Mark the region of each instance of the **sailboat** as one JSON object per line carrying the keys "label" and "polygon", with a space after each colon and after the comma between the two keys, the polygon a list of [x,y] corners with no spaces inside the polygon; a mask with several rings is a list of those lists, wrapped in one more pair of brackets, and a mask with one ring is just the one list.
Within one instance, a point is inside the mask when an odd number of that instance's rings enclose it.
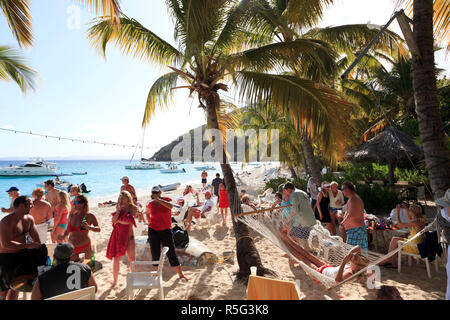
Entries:
{"label": "sailboat", "polygon": [[[139,163],[125,165],[125,169],[130,170],[147,170],[160,169],[162,168],[160,164],[159,163],[155,163],[148,159],[142,157],[143,149],[144,144],[145,130],[143,132],[141,148],[141,159]],[[131,159],[130,160],[130,164],[133,159],[135,153],[133,153],[133,155]]]}

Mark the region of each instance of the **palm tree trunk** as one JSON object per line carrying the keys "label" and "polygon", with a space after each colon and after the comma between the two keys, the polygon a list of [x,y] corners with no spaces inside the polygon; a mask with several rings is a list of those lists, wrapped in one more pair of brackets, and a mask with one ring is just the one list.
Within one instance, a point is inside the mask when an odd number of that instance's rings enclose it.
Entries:
{"label": "palm tree trunk", "polygon": [[[273,271],[263,267],[259,254],[250,235],[248,226],[233,217],[233,214],[237,214],[242,213],[239,196],[231,167],[224,155],[224,160],[221,164],[221,167],[229,199],[232,223],[233,223],[233,228],[236,239],[236,255],[239,267],[239,270],[237,274],[237,280],[247,283],[250,272],[250,266],[257,266],[257,275],[274,274]],[[206,98],[206,111],[209,128],[215,129],[219,129],[216,109],[220,102],[219,95],[215,92]]]}
{"label": "palm tree trunk", "polygon": [[289,166],[289,169],[291,173],[291,175],[293,179],[297,178],[297,175],[295,169],[294,170],[293,166]]}
{"label": "palm tree trunk", "polygon": [[303,131],[302,138],[304,152],[304,156],[307,164],[310,170],[313,181],[315,182],[317,186],[320,186],[322,182],[322,177],[320,169],[314,154],[312,143],[310,139],[305,131]]}
{"label": "palm tree trunk", "polygon": [[392,186],[394,185],[395,181],[394,175],[395,167],[395,162],[393,160],[389,160],[388,162],[389,174],[389,185]]}
{"label": "palm tree trunk", "polygon": [[414,0],[413,4],[414,8],[414,36],[421,53],[421,59],[418,61],[413,60],[413,77],[414,97],[416,105],[416,110],[419,126],[420,136],[422,141],[426,164],[429,178],[434,197],[441,197],[450,186],[450,152],[445,137],[444,130],[440,113],[437,94],[435,64],[434,63],[433,30],[433,0]]}

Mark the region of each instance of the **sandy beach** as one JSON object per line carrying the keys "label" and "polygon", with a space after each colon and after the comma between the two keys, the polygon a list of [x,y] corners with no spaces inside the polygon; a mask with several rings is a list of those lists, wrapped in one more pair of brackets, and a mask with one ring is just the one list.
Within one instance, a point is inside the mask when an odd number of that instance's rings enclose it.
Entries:
{"label": "sandy beach", "polygon": [[[172,300],[241,300],[246,299],[246,286],[236,282],[234,273],[239,269],[235,256],[231,261],[205,266],[183,266],[183,270],[189,281],[181,281],[166,260],[163,271],[164,288],[165,298]],[[289,281],[300,280],[301,299],[310,300],[323,300],[325,294],[333,299],[371,300],[375,298],[376,290],[367,288],[366,284],[355,281],[346,283],[334,289],[328,290],[322,285],[315,282],[299,267],[290,265],[287,258],[283,257],[284,252],[267,239],[252,230],[251,235],[259,252],[264,266],[276,272],[275,278]],[[439,259],[439,273],[434,270],[434,263],[431,267],[432,278],[428,279],[424,263],[413,263],[411,267],[405,263],[401,274],[395,269],[381,268],[381,284],[393,286],[397,288],[404,299],[413,300],[440,300],[445,298],[446,280],[445,263],[444,259]],[[128,270],[126,257],[122,258],[119,280],[117,286],[111,289],[112,279],[112,262],[105,257],[106,249],[112,229],[111,217],[114,207],[97,207],[91,204],[91,212],[95,213],[99,221],[102,231],[97,237],[97,246],[96,259],[103,264],[103,269],[97,272],[95,276],[99,289],[97,293],[98,299],[115,300],[126,300],[126,274]],[[227,225],[223,227],[219,224],[215,224],[208,228],[207,224],[203,223],[194,227],[189,236],[203,242],[220,259],[225,252],[229,252],[235,249],[235,240],[230,214],[228,214]],[[135,291],[135,299],[158,299],[157,289]],[[177,190],[162,194],[174,199],[181,195],[185,183]],[[140,202],[144,205],[151,199],[147,196],[138,194]],[[199,184],[193,184],[195,188],[200,189]]]}

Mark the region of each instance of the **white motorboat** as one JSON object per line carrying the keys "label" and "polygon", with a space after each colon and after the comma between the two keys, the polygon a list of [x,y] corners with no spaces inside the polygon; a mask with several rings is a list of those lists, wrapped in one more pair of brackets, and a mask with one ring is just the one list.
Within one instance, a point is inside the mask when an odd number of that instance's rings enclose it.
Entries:
{"label": "white motorboat", "polygon": [[213,166],[207,165],[206,166],[194,167],[196,170],[201,171],[215,170],[217,169]]}
{"label": "white motorboat", "polygon": [[47,162],[39,158],[36,158],[31,160],[20,166],[12,165],[5,167],[0,167],[0,176],[53,176],[57,175],[56,170],[57,170],[56,163]]}
{"label": "white motorboat", "polygon": [[172,183],[174,184],[164,185],[165,186],[159,185],[159,187],[160,187],[162,191],[170,191],[175,190],[182,184],[180,183]]}
{"label": "white motorboat", "polygon": [[169,165],[167,169],[162,169],[161,168],[160,173],[184,173],[187,171],[183,168],[178,168],[178,166],[174,165]]}
{"label": "white motorboat", "polygon": [[154,163],[147,160],[142,159],[139,163],[125,166],[125,169],[132,170],[147,170],[160,169],[161,167],[162,166],[158,163]]}

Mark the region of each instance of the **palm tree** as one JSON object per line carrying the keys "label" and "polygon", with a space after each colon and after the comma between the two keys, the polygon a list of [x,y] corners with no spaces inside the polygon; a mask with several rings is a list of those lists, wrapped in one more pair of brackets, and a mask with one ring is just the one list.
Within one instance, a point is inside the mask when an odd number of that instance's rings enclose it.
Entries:
{"label": "palm tree", "polygon": [[300,140],[297,138],[298,132],[292,122],[286,119],[281,109],[271,107],[266,104],[261,103],[256,105],[251,105],[243,108],[241,117],[240,126],[243,130],[253,129],[257,132],[262,129],[267,130],[269,138],[271,136],[270,131],[275,129],[278,130],[278,141],[274,142],[279,144],[279,148],[280,162],[284,163],[288,166],[294,179],[297,176],[294,167],[298,166],[304,159]]}
{"label": "palm tree", "polygon": [[35,80],[36,72],[25,65],[22,58],[17,51],[12,48],[5,46],[0,46],[0,80],[5,81],[13,81],[18,84],[24,94],[28,89],[34,89],[36,85]]}
{"label": "palm tree", "polygon": [[[450,151],[447,143],[443,124],[439,109],[439,103],[437,95],[436,76],[434,57],[433,20],[433,1],[429,0],[413,0],[413,7],[414,16],[413,21],[413,33],[421,55],[420,60],[413,60],[413,81],[415,105],[419,124],[419,129],[423,147],[428,174],[432,191],[435,197],[442,197],[447,189],[450,187]],[[436,18],[435,22],[437,27],[435,32],[443,32],[442,35],[446,35],[448,49],[449,21],[448,17],[450,10],[450,6],[448,1],[437,1],[434,2],[442,4],[440,11],[436,11]]]}
{"label": "palm tree", "polygon": [[[188,88],[191,95],[196,95],[200,105],[205,111],[209,128],[224,130],[220,112],[223,102],[222,92],[228,91],[228,84],[231,80],[242,99],[249,104],[264,100],[270,104],[283,106],[284,110],[299,122],[308,122],[311,131],[316,129],[316,125],[324,115],[323,108],[318,108],[318,105],[328,106],[330,110],[336,105],[346,104],[336,92],[311,80],[285,75],[266,73],[270,70],[283,68],[287,62],[286,57],[301,58],[302,64],[322,70],[335,62],[332,52],[325,43],[308,39],[258,46],[262,39],[261,35],[247,31],[245,25],[250,0],[166,0],[167,5],[175,26],[174,36],[179,49],[171,45],[135,20],[122,15],[120,16],[120,30],[102,18],[98,19],[89,31],[89,36],[95,46],[102,50],[104,54],[108,43],[112,42],[126,54],[170,67],[171,71],[163,75],[152,85],[148,97],[142,126],[148,125],[152,117],[158,109],[168,107],[174,88]],[[263,274],[268,271],[262,265],[259,255],[249,234],[249,227],[232,217],[233,226],[236,238],[237,258],[240,269],[237,275],[237,279],[246,279],[250,273],[250,266],[258,266],[258,273]],[[234,178],[228,161],[224,161],[221,166],[230,202],[230,208],[233,215],[242,212]],[[183,82],[184,86],[178,86],[179,82]]]}
{"label": "palm tree", "polygon": [[[362,49],[375,35],[379,31],[375,28],[371,29],[366,25],[348,25],[325,28],[315,28],[323,13],[325,7],[333,3],[333,0],[312,0],[308,1],[294,0],[277,1],[273,0],[255,0],[252,4],[252,15],[250,19],[249,26],[256,32],[264,33],[265,39],[280,43],[304,39],[325,42],[334,51],[337,64],[336,68],[320,68],[308,66],[305,62],[299,62],[294,59],[290,60],[289,67],[294,77],[299,78],[309,78],[333,86],[337,75],[337,70],[352,60],[358,50]],[[346,136],[348,135],[348,110],[333,108],[340,111],[332,113],[328,110],[324,112],[329,116],[322,118],[320,134],[316,134],[320,139],[320,143],[328,154],[334,151],[338,150],[337,154],[342,155],[345,147]],[[303,122],[301,136],[305,158],[313,179],[318,186],[322,182],[322,178],[319,165],[314,154],[313,142],[314,138],[308,129],[307,124]],[[395,34],[389,31],[383,35],[373,48],[385,52],[391,52],[392,48],[397,48],[400,38]],[[341,58],[344,53],[345,57]]]}

